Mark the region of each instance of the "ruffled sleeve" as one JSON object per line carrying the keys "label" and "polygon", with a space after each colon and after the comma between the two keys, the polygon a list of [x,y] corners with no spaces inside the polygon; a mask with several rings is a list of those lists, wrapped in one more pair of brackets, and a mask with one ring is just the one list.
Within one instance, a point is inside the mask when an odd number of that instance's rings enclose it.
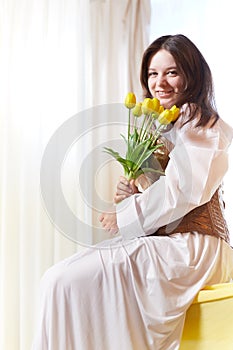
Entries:
{"label": "ruffled sleeve", "polygon": [[117,221],[120,232],[123,237],[127,239],[151,234],[157,231],[161,227],[173,221],[181,218],[194,208],[203,204],[210,200],[212,196],[221,183],[224,176],[228,168],[228,154],[227,152],[233,136],[233,129],[220,119],[212,128],[206,127],[201,127],[195,128],[194,122],[190,122],[180,128],[180,124],[178,121],[172,130],[168,133],[167,138],[175,145],[170,154],[170,159],[164,175],[161,178],[141,194],[136,194],[126,199],[117,205]]}

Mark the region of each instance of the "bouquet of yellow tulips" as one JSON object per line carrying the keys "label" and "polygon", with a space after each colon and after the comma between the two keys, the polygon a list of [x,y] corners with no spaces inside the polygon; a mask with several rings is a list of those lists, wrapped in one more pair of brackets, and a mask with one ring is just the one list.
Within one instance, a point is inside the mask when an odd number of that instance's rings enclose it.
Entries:
{"label": "bouquet of yellow tulips", "polygon": [[[128,136],[121,135],[125,141],[127,148],[125,158],[121,157],[119,153],[109,148],[105,147],[105,151],[115,158],[123,167],[125,177],[129,180],[138,178],[142,174],[146,172],[156,172],[164,175],[164,173],[158,169],[153,169],[146,166],[146,161],[157,149],[163,145],[159,140],[162,130],[169,124],[177,119],[179,115],[179,109],[175,105],[170,109],[165,109],[160,105],[160,101],[156,98],[146,98],[141,102],[136,102],[135,93],[129,92],[125,99],[125,105],[128,109]],[[138,126],[138,122],[141,116],[143,116],[142,122]],[[133,117],[133,122],[131,123],[131,117]]]}

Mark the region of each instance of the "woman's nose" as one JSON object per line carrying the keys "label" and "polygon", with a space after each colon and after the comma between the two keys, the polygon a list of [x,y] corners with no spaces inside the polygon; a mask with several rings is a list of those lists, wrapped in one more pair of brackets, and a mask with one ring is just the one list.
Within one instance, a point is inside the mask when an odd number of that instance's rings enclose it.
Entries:
{"label": "woman's nose", "polygon": [[166,79],[164,75],[158,75],[156,81],[156,85],[159,86],[164,86],[166,83]]}

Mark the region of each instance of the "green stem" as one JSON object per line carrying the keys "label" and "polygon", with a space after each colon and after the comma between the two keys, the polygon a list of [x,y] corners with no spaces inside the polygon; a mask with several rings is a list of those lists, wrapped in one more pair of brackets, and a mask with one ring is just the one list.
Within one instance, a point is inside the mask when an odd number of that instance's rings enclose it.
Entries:
{"label": "green stem", "polygon": [[146,115],[145,118],[146,120],[147,118],[147,122],[143,132],[142,137],[140,137],[140,141],[143,141],[147,132],[149,123],[150,121],[150,117],[148,114],[146,119]]}
{"label": "green stem", "polygon": [[130,137],[130,125],[131,119],[130,121],[131,117],[130,119],[131,113],[131,109],[129,109],[128,116],[128,141]]}
{"label": "green stem", "polygon": [[130,126],[131,120],[131,109],[129,109],[128,116],[128,132],[127,147],[127,154],[129,154],[130,144],[129,139],[130,141],[130,134],[131,124]]}
{"label": "green stem", "polygon": [[145,147],[145,148],[140,157],[139,158],[138,162],[137,160],[137,165],[138,163],[136,170],[135,168],[134,172],[137,172],[141,165],[140,164],[144,157],[144,155],[146,152],[148,148],[149,147]]}
{"label": "green stem", "polygon": [[146,120],[146,116],[145,114],[143,121],[140,131],[139,136],[139,143],[141,140],[141,138],[144,126]]}
{"label": "green stem", "polygon": [[137,117],[134,116],[134,123],[133,127],[134,131],[136,130],[137,126]]}
{"label": "green stem", "polygon": [[133,174],[131,170],[129,173],[125,173],[125,177],[129,182],[133,177],[132,176]]}
{"label": "green stem", "polygon": [[[146,131],[149,130],[149,132],[154,121],[154,120],[150,115],[150,124],[148,120],[148,124],[146,130]],[[146,136],[146,133],[143,137],[142,141],[144,141],[144,137]]]}
{"label": "green stem", "polygon": [[158,128],[157,127],[153,136],[154,140],[152,145],[155,145],[158,139],[161,134],[161,132],[164,127],[164,125],[160,124]]}

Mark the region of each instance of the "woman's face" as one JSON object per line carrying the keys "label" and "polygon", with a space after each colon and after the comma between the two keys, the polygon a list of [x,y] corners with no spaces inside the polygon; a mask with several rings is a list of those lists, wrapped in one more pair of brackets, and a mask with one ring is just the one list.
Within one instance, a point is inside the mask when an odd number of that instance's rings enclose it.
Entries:
{"label": "woman's face", "polygon": [[153,55],[148,68],[148,84],[149,90],[152,96],[160,100],[160,104],[165,108],[170,108],[177,103],[183,90],[184,84],[184,79],[180,74],[177,68],[175,61],[173,57],[169,52],[164,49],[160,49],[154,56]]}

